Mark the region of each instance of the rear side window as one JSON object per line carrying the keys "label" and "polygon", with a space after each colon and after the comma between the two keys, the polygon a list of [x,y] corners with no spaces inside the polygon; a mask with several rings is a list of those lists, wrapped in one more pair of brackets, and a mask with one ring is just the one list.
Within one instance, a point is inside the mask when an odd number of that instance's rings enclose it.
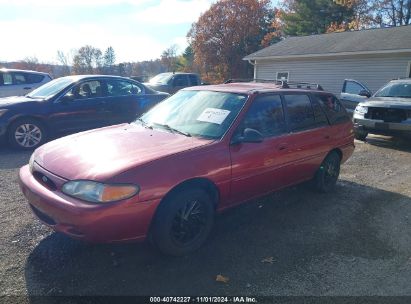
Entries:
{"label": "rear side window", "polygon": [[14,84],[18,85],[21,84],[27,84],[27,82],[26,75],[28,74],[22,73],[13,73],[14,80]]}
{"label": "rear side window", "polygon": [[195,75],[190,75],[192,74],[188,75],[190,80],[191,85],[195,86],[200,84],[198,82],[198,77]]}
{"label": "rear side window", "polygon": [[328,125],[329,122],[327,117],[323,109],[317,99],[313,98],[311,101],[314,114],[315,121],[317,126],[319,127],[321,126]]}
{"label": "rear side window", "polygon": [[282,104],[280,95],[261,95],[256,98],[253,102],[248,111],[242,123],[240,124],[239,131],[241,133],[247,128],[255,129],[261,133],[265,137],[269,137],[285,133],[286,132],[286,128]]}
{"label": "rear side window", "polygon": [[176,75],[173,80],[173,85],[176,86],[189,86],[188,81],[188,77],[187,79],[186,75]]}
{"label": "rear side window", "polygon": [[284,95],[285,102],[288,116],[290,131],[299,131],[308,129],[316,127],[316,123],[313,110],[310,99],[307,95],[301,94],[291,95]]}
{"label": "rear side window", "polygon": [[134,95],[141,94],[142,92],[141,88],[134,84],[126,81],[118,80],[107,80],[107,88],[108,96],[121,96]]}
{"label": "rear side window", "polygon": [[345,109],[334,95],[330,94],[316,94],[315,96],[320,104],[324,110],[331,125],[332,124],[336,124],[348,121],[350,119]]}
{"label": "rear side window", "polygon": [[32,84],[37,83],[38,83],[42,82],[45,77],[44,75],[38,74],[26,74],[26,83]]}

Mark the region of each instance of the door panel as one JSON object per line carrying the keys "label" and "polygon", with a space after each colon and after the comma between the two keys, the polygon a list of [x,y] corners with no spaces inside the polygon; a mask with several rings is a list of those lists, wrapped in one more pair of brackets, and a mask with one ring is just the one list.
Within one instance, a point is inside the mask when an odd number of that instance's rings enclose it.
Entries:
{"label": "door panel", "polygon": [[350,80],[345,80],[344,83],[342,91],[340,97],[342,103],[347,110],[348,111],[352,113],[355,109],[355,108],[360,102],[364,101],[368,98],[367,97],[359,95],[360,91],[365,90],[369,91],[365,86],[360,83],[356,81]]}
{"label": "door panel", "polygon": [[286,184],[294,184],[312,178],[315,172],[319,167],[332,139],[332,135],[328,123],[323,122],[323,119],[318,114],[314,115],[314,104],[307,94],[284,94],[285,106],[289,132],[288,138],[289,142],[288,151],[289,158],[287,160],[289,164],[287,179]]}
{"label": "door panel", "polygon": [[264,138],[263,142],[257,143],[238,143],[230,146],[230,150],[232,165],[232,172],[231,195],[233,203],[237,203],[268,192],[281,187],[284,180],[284,174],[287,174],[286,167],[287,149],[289,144],[288,139],[286,134],[284,113],[280,95],[266,94],[268,95],[261,95],[253,101],[244,118],[235,133],[234,139],[241,138],[243,132],[246,128],[250,128],[259,131]]}
{"label": "door panel", "polygon": [[97,128],[107,125],[107,112],[105,98],[100,94],[101,82],[93,80],[81,83],[75,86],[62,98],[53,104],[52,111],[49,118],[49,121],[52,128],[56,133],[69,133]]}
{"label": "door panel", "polygon": [[230,149],[232,164],[232,176],[231,195],[233,203],[238,203],[280,188],[284,186],[284,181],[289,179],[287,169],[287,158],[289,141],[286,135],[281,137],[269,138],[260,143],[244,143],[236,145],[232,145]]}
{"label": "door panel", "polygon": [[133,83],[122,80],[111,79],[113,80],[105,80],[106,90],[106,98],[107,120],[109,124],[116,124],[134,121],[139,116],[153,106],[159,98],[144,94],[144,88]]}

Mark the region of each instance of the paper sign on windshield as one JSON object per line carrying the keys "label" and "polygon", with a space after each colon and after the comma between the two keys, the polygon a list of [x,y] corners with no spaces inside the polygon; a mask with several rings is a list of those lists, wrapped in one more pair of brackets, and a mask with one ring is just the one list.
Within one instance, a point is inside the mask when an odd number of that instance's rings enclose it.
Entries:
{"label": "paper sign on windshield", "polygon": [[221,125],[223,122],[230,113],[230,111],[222,109],[212,108],[206,108],[200,115],[197,119],[199,121],[207,122]]}

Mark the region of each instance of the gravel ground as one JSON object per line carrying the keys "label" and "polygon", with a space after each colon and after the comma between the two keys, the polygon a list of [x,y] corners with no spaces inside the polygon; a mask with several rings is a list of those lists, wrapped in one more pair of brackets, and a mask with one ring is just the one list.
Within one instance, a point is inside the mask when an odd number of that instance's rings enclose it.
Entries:
{"label": "gravel ground", "polygon": [[[385,137],[371,137],[367,143],[357,142],[354,156],[343,166],[338,186],[333,194],[320,194],[313,192],[308,184],[290,188],[230,210],[219,216],[210,238],[203,248],[190,256],[176,258],[163,256],[146,244],[89,245],[52,232],[33,216],[17,185],[18,168],[28,162],[30,153],[0,148],[0,295],[18,295],[33,303],[38,295],[239,295],[323,295],[340,296],[411,295],[411,145]],[[230,279],[225,283],[215,281],[218,274]]]}

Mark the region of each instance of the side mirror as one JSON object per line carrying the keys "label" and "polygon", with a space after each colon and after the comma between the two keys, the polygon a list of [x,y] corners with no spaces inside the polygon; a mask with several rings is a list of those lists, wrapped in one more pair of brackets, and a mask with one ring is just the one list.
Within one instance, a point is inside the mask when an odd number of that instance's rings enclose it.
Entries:
{"label": "side mirror", "polygon": [[258,131],[254,129],[248,128],[247,127],[244,131],[243,136],[239,136],[233,139],[231,143],[233,144],[244,143],[259,143],[263,141],[263,135]]}
{"label": "side mirror", "polygon": [[363,96],[368,98],[371,97],[371,93],[369,91],[365,90],[361,90],[358,95]]}
{"label": "side mirror", "polygon": [[74,96],[72,95],[65,95],[63,96],[59,99],[59,101],[60,103],[65,104],[66,104],[74,100]]}

